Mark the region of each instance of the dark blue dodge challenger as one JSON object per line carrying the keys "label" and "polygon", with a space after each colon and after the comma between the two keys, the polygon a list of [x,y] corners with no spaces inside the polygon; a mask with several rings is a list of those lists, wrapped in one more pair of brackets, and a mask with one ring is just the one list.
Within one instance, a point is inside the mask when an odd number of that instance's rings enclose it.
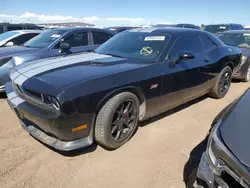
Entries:
{"label": "dark blue dodge challenger", "polygon": [[46,59],[30,62],[16,67],[10,74],[11,81],[5,85],[9,104],[19,117],[22,127],[35,138],[48,145],[57,149],[67,151],[89,146],[95,141],[104,147],[110,149],[114,149],[119,147],[129,140],[136,130],[138,122],[151,117],[208,93],[215,98],[221,98],[225,96],[230,87],[232,75],[240,64],[242,54],[238,48],[227,46],[212,34],[197,30],[170,28],[149,28],[145,29],[134,29],[120,33],[103,44],[94,53],[71,55],[64,57]]}

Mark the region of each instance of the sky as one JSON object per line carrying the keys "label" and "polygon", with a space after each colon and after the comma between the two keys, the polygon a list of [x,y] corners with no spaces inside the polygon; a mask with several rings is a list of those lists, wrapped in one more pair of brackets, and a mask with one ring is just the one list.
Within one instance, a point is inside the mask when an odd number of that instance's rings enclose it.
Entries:
{"label": "sky", "polygon": [[145,25],[161,23],[190,23],[198,25],[202,24],[223,23],[238,23],[246,25],[250,25],[250,0],[170,0],[99,0],[30,0],[0,0],[0,22],[4,21],[13,22],[22,22],[45,23],[79,21],[90,23],[100,26],[123,25],[138,25],[143,24]]}

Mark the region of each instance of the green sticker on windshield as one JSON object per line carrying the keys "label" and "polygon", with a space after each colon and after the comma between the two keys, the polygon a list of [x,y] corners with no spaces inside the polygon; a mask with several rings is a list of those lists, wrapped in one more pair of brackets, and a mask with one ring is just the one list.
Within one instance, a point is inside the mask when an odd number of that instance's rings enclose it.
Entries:
{"label": "green sticker on windshield", "polygon": [[140,54],[144,56],[148,56],[148,55],[152,54],[153,50],[151,47],[147,46],[145,47],[143,47],[140,52]]}

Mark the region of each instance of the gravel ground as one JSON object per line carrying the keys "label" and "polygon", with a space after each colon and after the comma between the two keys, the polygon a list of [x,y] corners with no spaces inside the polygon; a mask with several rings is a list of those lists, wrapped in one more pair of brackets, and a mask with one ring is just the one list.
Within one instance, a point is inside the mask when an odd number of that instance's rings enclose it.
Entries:
{"label": "gravel ground", "polygon": [[[138,188],[159,188],[163,187],[180,188],[185,187],[183,176],[188,174],[189,172],[185,167],[190,159],[190,153],[199,143],[203,141],[207,134],[213,119],[224,107],[244,92],[249,87],[249,83],[233,83],[227,96],[220,100],[203,97],[179,108],[156,117],[143,123],[133,138],[126,144],[122,147],[114,151],[107,151],[100,147],[95,145],[85,149],[65,154],[56,152],[45,146],[30,136],[21,128],[17,119],[13,112],[9,108],[5,99],[0,99],[0,175],[0,188],[18,188],[23,187],[42,188],[46,187],[61,188],[90,188],[94,187],[99,188],[111,188],[116,187],[123,188],[127,187]],[[196,160],[195,156],[191,156],[192,160]]]}

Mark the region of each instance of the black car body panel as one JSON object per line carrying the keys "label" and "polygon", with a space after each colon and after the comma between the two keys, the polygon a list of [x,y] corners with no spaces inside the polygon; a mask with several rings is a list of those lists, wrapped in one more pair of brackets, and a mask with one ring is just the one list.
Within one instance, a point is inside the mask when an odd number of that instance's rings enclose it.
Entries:
{"label": "black car body panel", "polygon": [[[248,89],[242,96],[234,101],[223,110],[215,119],[212,125],[214,126],[210,134],[210,140],[208,144],[207,150],[202,157],[198,172],[198,177],[204,180],[208,184],[209,188],[215,188],[218,184],[222,183],[226,186],[232,186],[232,181],[230,181],[229,177],[233,179],[238,182],[238,186],[234,182],[234,187],[244,187],[246,188],[250,187],[250,175],[249,166],[250,162],[249,159],[250,153],[248,149],[249,136],[248,134],[250,130],[248,124],[249,120],[249,116],[248,112],[249,110],[250,90]],[[211,157],[211,150],[214,156],[212,158],[217,160],[216,166],[214,166]],[[225,174],[228,174],[227,178],[224,177]]]}
{"label": "black car body panel", "polygon": [[231,113],[227,115],[227,116],[223,122],[220,127],[221,136],[223,140],[231,152],[245,165],[249,167],[250,167],[250,152],[247,148],[248,148],[250,139],[249,135],[250,129],[249,123],[250,117],[248,113],[250,109],[249,101],[250,99],[250,92],[246,92],[245,94],[238,103],[234,107],[234,109],[231,109]]}
{"label": "black car body panel", "polygon": [[[241,57],[241,51],[237,48],[225,46],[222,42],[212,35],[198,30],[184,29],[151,29],[137,29],[120,33],[107,42],[109,43],[125,36],[138,35],[141,41],[141,35],[151,35],[153,40],[158,40],[163,41],[161,35],[170,36],[162,51],[155,60],[145,60],[132,58],[120,57],[116,55],[93,53],[82,54],[50,59],[45,59],[27,63],[17,66],[11,73],[12,84],[8,84],[6,89],[10,105],[17,111],[22,122],[28,127],[31,125],[51,135],[60,140],[72,142],[83,138],[87,135],[91,135],[96,115],[105,102],[118,93],[125,91],[129,91],[133,93],[138,97],[140,104],[140,120],[146,119],[181,104],[208,93],[214,85],[218,75],[225,66],[230,66],[234,72],[239,65]],[[196,37],[198,43],[204,37],[208,37],[214,44],[209,51],[195,55],[195,59],[185,60],[180,60],[177,64],[175,59],[171,59],[169,54],[177,41],[189,36]],[[51,104],[44,103],[44,96],[52,96],[60,105],[60,111],[53,108]],[[84,123],[88,125],[87,129],[74,133],[69,130]],[[99,52],[106,43],[105,44],[99,47],[96,52]],[[131,55],[131,53],[127,53],[124,55]],[[60,130],[60,126],[65,127]]]}

